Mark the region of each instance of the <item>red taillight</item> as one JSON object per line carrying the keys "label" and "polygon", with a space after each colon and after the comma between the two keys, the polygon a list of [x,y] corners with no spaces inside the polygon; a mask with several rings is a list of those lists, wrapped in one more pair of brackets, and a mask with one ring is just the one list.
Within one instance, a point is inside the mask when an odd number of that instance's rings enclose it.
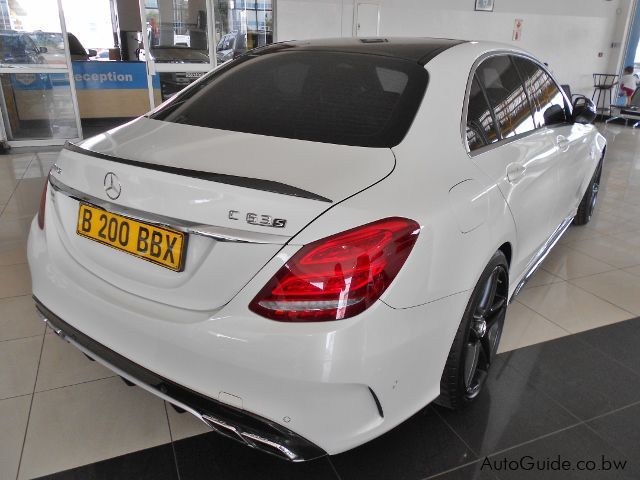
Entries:
{"label": "red taillight", "polygon": [[45,213],[46,205],[47,187],[48,189],[49,180],[48,176],[47,176],[42,192],[40,202],[37,219],[38,219],[38,225],[41,230],[44,229]]}
{"label": "red taillight", "polygon": [[403,218],[394,217],[381,220],[316,241],[301,248],[274,276],[251,302],[249,308],[256,313],[274,320],[296,322],[308,322],[344,319],[359,314],[376,301],[389,286],[407,259],[418,237],[421,228],[415,221]]}

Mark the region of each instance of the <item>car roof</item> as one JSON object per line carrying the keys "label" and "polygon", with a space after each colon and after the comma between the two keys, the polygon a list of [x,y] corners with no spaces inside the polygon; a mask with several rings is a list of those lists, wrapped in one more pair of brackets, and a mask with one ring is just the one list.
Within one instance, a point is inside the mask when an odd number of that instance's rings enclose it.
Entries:
{"label": "car roof", "polygon": [[300,41],[290,41],[282,42],[255,49],[251,54],[260,55],[285,51],[315,51],[366,54],[377,55],[397,58],[416,62],[420,65],[424,65],[440,53],[454,46],[466,42],[463,40],[436,38],[370,37],[372,38],[337,38]]}

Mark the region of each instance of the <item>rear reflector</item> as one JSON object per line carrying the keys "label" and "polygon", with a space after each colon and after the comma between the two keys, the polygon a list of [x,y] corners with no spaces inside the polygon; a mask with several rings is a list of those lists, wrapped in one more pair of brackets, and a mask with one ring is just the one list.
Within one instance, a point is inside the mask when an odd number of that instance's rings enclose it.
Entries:
{"label": "rear reflector", "polygon": [[375,302],[389,286],[403,266],[417,239],[421,227],[414,221],[398,217],[384,219],[313,242],[303,247],[281,268],[252,301],[249,306],[253,312],[273,320],[295,322],[312,322],[345,319],[359,314]]}

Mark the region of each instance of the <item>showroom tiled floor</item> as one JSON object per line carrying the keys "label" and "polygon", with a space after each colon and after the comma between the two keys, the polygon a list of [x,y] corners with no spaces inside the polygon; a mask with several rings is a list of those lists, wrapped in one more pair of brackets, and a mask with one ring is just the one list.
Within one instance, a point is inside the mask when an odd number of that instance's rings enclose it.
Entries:
{"label": "showroom tiled floor", "polygon": [[[55,152],[14,153],[0,156],[0,479],[27,479],[62,472],[50,478],[273,478],[395,478],[420,479],[451,470],[438,478],[457,479],[523,478],[521,472],[479,472],[485,455],[495,460],[530,455],[540,457],[561,455],[589,459],[636,459],[640,441],[640,320],[624,321],[640,316],[640,131],[611,124],[605,132],[609,143],[598,210],[588,227],[571,227],[537,273],[509,309],[498,362],[493,368],[488,387],[477,405],[458,414],[430,406],[379,439],[344,454],[304,464],[288,464],[250,450],[210,433],[189,415],[176,413],[171,407],[137,387],[128,387],[111,373],[53,335],[48,334],[35,313],[30,296],[30,279],[25,256],[25,244],[30,222],[37,209],[44,178],[55,158]],[[640,478],[639,464],[629,465],[624,473],[565,472],[557,478]],[[539,474],[530,478],[548,478]]]}

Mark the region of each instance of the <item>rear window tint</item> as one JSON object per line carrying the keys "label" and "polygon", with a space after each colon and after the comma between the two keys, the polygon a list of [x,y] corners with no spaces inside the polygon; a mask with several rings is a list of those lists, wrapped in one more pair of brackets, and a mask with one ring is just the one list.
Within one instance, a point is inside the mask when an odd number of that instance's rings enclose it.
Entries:
{"label": "rear window tint", "polygon": [[172,101],[152,114],[150,118],[183,124],[257,134],[329,143],[371,147],[391,147],[397,145],[404,137],[414,118],[425,91],[427,83],[427,72],[423,67],[410,61],[374,55],[322,52],[282,52],[238,59],[232,66],[215,71],[201,82],[186,90]]}
{"label": "rear window tint", "polygon": [[466,128],[466,134],[469,150],[473,151],[484,146],[497,142],[499,138],[493,119],[491,110],[488,104],[484,93],[479,85],[477,77],[474,74],[469,94]]}
{"label": "rear window tint", "polygon": [[476,71],[477,78],[484,87],[489,102],[494,111],[495,116],[498,123],[502,138],[523,134],[535,129],[531,108],[520,77],[514,65],[507,55],[498,55],[487,59],[480,64]]}

